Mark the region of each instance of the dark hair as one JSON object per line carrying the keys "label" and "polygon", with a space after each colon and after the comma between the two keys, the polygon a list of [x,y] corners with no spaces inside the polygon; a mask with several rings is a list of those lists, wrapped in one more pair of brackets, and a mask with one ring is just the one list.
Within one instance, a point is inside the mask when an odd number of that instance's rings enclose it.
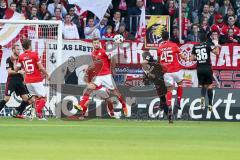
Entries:
{"label": "dark hair", "polygon": [[12,50],[16,48],[16,47],[20,45],[17,44],[15,44],[12,46]]}
{"label": "dark hair", "polygon": [[94,17],[89,17],[88,19],[88,23],[90,19],[94,20]]}
{"label": "dark hair", "polygon": [[162,37],[163,41],[165,41],[169,40],[169,32],[165,31],[162,32]]}
{"label": "dark hair", "polygon": [[17,5],[15,2],[12,2],[10,5],[10,6],[14,4]]}
{"label": "dark hair", "polygon": [[32,10],[34,8],[38,10],[38,7],[34,6],[32,6]]}
{"label": "dark hair", "polygon": [[142,53],[142,55],[143,59],[148,61],[149,62],[154,62],[153,56],[151,55],[149,51],[146,51]]}
{"label": "dark hair", "polygon": [[207,41],[207,35],[203,33],[202,32],[199,36],[200,41],[203,42]]}
{"label": "dark hair", "polygon": [[25,50],[28,50],[30,48],[31,44],[31,40],[27,39],[25,39],[24,41],[23,39],[22,45]]}
{"label": "dark hair", "polygon": [[54,11],[55,13],[57,9],[59,9],[61,13],[61,8],[55,8]]}
{"label": "dark hair", "polygon": [[114,12],[114,14],[118,12],[121,14],[121,11],[118,9],[117,8]]}
{"label": "dark hair", "polygon": [[92,42],[96,41],[100,41],[100,39],[95,37],[95,38],[92,39]]}

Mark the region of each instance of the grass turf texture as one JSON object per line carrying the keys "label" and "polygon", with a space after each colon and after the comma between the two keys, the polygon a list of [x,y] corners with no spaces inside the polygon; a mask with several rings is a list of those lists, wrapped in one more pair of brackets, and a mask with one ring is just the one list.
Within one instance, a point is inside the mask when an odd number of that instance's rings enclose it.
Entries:
{"label": "grass turf texture", "polygon": [[170,160],[239,160],[240,144],[240,123],[236,122],[196,122],[178,121],[173,124],[169,124],[165,121],[138,121],[116,120],[99,120],[95,119],[86,121],[65,121],[52,119],[48,121],[36,121],[21,120],[6,118],[0,118],[0,159],[3,160],[91,160],[155,160],[163,159]]}

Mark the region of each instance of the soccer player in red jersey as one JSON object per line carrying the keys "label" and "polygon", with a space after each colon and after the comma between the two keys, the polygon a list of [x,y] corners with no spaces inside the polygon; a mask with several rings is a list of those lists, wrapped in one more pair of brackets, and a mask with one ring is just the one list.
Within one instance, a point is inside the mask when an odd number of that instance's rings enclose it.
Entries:
{"label": "soccer player in red jersey", "polygon": [[185,59],[185,57],[181,52],[178,46],[174,43],[170,41],[169,40],[169,34],[166,30],[162,33],[162,37],[163,41],[160,45],[158,49],[158,59],[160,64],[164,66],[167,70],[165,74],[164,75],[164,80],[166,85],[168,89],[167,96],[167,102],[168,106],[171,106],[172,92],[175,82],[177,83],[177,108],[180,109],[181,105],[182,104],[180,104],[183,93],[182,83],[183,79],[183,74],[181,71],[181,66],[178,61],[178,56],[179,56],[184,59]]}
{"label": "soccer player in red jersey", "polygon": [[20,55],[18,61],[17,66],[14,70],[18,70],[22,67],[23,68],[25,72],[25,76],[24,80],[28,89],[29,93],[35,97],[35,104],[37,115],[40,121],[41,120],[47,120],[43,117],[42,110],[45,106],[46,100],[46,89],[43,82],[44,76],[49,80],[49,76],[42,64],[39,55],[35,52],[31,50],[31,41],[27,39],[23,41],[22,45],[25,51],[25,52]]}
{"label": "soccer player in red jersey", "polygon": [[[100,42],[98,39],[94,39],[93,42],[94,51],[92,53],[93,64],[91,67],[95,69],[96,75],[92,80],[92,81],[87,83],[87,87],[84,92],[82,100],[77,104],[74,105],[75,108],[82,111],[82,115],[84,116],[87,110],[87,106],[89,99],[90,94],[95,90],[104,87],[111,91],[114,95],[116,95],[119,101],[122,105],[122,108],[125,116],[129,115],[128,114],[127,107],[125,102],[122,96],[116,86],[112,75],[112,69],[114,68],[114,64],[115,64],[114,60],[111,61],[110,57],[111,56],[106,53],[105,49],[101,48]],[[111,103],[108,101],[108,108],[113,111],[113,107]]]}

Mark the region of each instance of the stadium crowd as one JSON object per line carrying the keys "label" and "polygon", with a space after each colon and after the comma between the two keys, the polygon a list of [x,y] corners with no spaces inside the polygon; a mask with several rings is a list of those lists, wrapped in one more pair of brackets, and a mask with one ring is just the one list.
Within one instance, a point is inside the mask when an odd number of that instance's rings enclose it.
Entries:
{"label": "stadium crowd", "polygon": [[115,34],[121,34],[126,39],[135,40],[135,35],[137,30],[140,16],[143,9],[145,9],[147,15],[170,15],[171,21],[171,40],[177,43],[182,43],[190,41],[193,42],[200,42],[200,34],[207,34],[211,31],[217,31],[220,37],[218,41],[222,44],[227,43],[240,43],[240,0],[182,0],[182,25],[183,41],[179,42],[179,18],[178,1],[174,0],[147,0],[145,8],[144,5],[144,0],[112,0],[112,3],[109,7],[103,19],[100,22],[98,19],[92,12],[88,11],[80,15],[77,14],[77,8],[74,4],[69,4],[67,0],[0,0],[0,19],[9,19],[9,15],[11,15],[12,11],[20,13],[24,15],[26,19],[35,20],[62,20],[64,24],[63,35],[65,39],[91,39],[94,37],[105,39],[113,38]]}

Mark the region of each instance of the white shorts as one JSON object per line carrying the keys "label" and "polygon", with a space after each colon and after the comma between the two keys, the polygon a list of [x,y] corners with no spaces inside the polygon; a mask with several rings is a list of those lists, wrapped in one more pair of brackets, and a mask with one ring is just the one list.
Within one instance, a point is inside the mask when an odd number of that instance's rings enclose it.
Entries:
{"label": "white shorts", "polygon": [[183,73],[181,70],[177,72],[167,73],[164,74],[164,81],[166,86],[169,87],[173,85],[174,85],[175,82],[178,83],[182,81],[183,79]]}
{"label": "white shorts", "polygon": [[109,75],[98,76],[94,77],[93,82],[93,83],[99,87],[100,86],[102,86],[110,90],[114,90],[116,87],[115,81],[114,80],[111,74],[107,74]]}
{"label": "white shorts", "polygon": [[39,82],[35,83],[27,83],[26,85],[28,90],[31,95],[42,97],[46,97],[46,87],[45,87],[43,82]]}

